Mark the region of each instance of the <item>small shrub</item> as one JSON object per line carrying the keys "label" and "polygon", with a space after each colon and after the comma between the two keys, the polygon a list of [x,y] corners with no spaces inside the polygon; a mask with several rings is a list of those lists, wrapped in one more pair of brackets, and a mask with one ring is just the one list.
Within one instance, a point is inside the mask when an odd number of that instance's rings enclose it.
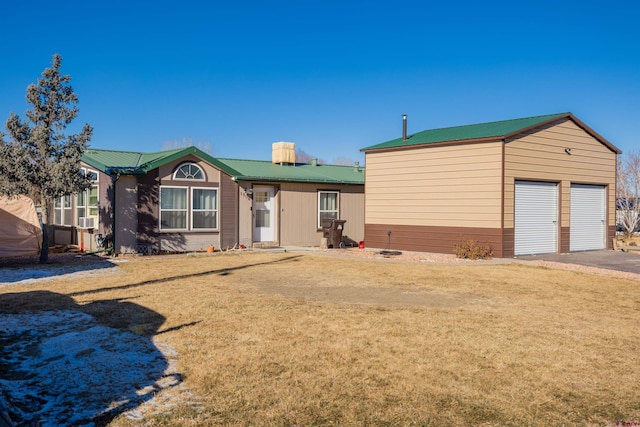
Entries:
{"label": "small shrub", "polygon": [[476,240],[466,239],[454,244],[453,250],[456,256],[460,258],[475,260],[480,259],[491,259],[492,255],[492,246],[485,242],[480,242]]}

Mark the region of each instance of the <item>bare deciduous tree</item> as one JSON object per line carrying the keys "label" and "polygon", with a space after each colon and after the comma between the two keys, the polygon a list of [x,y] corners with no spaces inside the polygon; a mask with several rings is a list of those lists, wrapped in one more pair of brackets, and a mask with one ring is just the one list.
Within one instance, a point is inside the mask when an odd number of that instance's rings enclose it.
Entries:
{"label": "bare deciduous tree", "polygon": [[318,159],[318,158],[307,153],[304,150],[300,149],[296,149],[296,163],[301,163],[310,164],[314,158],[315,159],[317,160],[317,164],[322,164],[327,163],[322,159]]}
{"label": "bare deciduous tree", "polygon": [[346,157],[341,157],[343,156],[334,158],[332,164],[336,165],[349,166],[354,165],[355,161],[353,159]]}
{"label": "bare deciduous tree", "polygon": [[626,237],[631,237],[640,224],[640,153],[634,150],[629,152],[623,157],[619,157],[617,161],[617,185],[616,189],[617,209],[616,216],[617,224],[623,231]]}
{"label": "bare deciduous tree", "polygon": [[184,148],[194,146],[199,149],[208,154],[212,155],[212,144],[208,141],[197,141],[194,143],[192,138],[185,138],[183,137],[181,141],[175,138],[173,141],[165,141],[162,148],[164,150],[169,150],[173,149]]}

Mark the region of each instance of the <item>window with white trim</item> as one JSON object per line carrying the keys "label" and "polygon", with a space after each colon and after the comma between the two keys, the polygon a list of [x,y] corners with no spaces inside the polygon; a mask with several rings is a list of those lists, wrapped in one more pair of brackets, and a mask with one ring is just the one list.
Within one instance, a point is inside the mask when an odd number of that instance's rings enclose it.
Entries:
{"label": "window with white trim", "polygon": [[88,222],[83,218],[93,219],[93,228],[97,228],[98,224],[99,203],[98,200],[98,186],[94,185],[76,195],[76,203],[77,225],[84,228]]}
{"label": "window with white trim", "polygon": [[165,231],[189,231],[214,230],[218,229],[218,189],[214,188],[161,186],[160,191],[160,230]]}
{"label": "window with white trim", "polygon": [[191,204],[192,212],[191,216],[192,220],[192,229],[217,229],[217,208],[218,204],[217,189],[213,188],[192,188],[192,202]]}
{"label": "window with white trim", "polygon": [[322,228],[322,221],[330,219],[339,219],[339,191],[318,191],[318,228]]}
{"label": "window with white trim", "polygon": [[97,183],[98,181],[98,173],[97,171],[86,168],[82,167],[84,168],[80,168],[80,172],[83,176],[87,176],[91,181],[92,182]]}
{"label": "window with white trim", "polygon": [[187,230],[188,194],[188,187],[172,187],[162,186],[160,189],[160,230]]}
{"label": "window with white trim", "polygon": [[54,224],[58,225],[62,225],[71,226],[73,222],[72,200],[70,195],[66,195],[55,199],[54,202]]}
{"label": "window with white trim", "polygon": [[204,172],[199,166],[194,163],[184,163],[174,172],[173,179],[178,180],[196,180],[203,181],[205,180],[205,176]]}
{"label": "window with white trim", "polygon": [[[187,231],[216,230],[218,226],[218,189],[209,187],[193,187],[187,185],[183,186],[160,186],[160,222],[159,227],[161,231]],[[177,181],[206,181],[206,176],[203,169],[195,163],[189,162],[180,165],[173,174],[173,179]]]}

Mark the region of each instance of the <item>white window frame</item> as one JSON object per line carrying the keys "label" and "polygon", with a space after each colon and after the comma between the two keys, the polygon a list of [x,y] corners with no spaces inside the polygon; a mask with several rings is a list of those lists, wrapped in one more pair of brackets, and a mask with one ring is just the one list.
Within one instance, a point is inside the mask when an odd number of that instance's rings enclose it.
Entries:
{"label": "white window frame", "polygon": [[99,181],[99,176],[98,171],[91,169],[83,167],[80,168],[81,173],[83,176],[87,176],[89,174],[95,175],[95,179],[91,179],[91,182],[96,183],[100,182]]}
{"label": "white window frame", "polygon": [[[99,188],[97,185],[93,185],[82,192],[84,198],[84,202],[85,203],[81,204],[81,198],[80,194],[76,194],[76,204],[75,208],[76,214],[76,226],[80,226],[80,217],[89,218],[94,218],[94,228],[98,228],[99,220]],[[90,204],[90,194],[92,189],[95,189],[96,197],[96,204],[94,205]],[[80,215],[79,210],[84,209],[84,215]],[[92,209],[96,210],[94,214],[90,213]]]}
{"label": "white window frame", "polygon": [[[317,225],[318,229],[322,229],[322,212],[336,212],[336,219],[340,219],[340,192],[333,190],[318,190],[317,203]],[[335,194],[336,200],[336,209],[334,210],[321,209],[321,194]]]}
{"label": "white window frame", "polygon": [[[188,231],[189,229],[190,194],[188,186],[173,186],[161,185],[160,187],[159,196],[158,226],[160,231]],[[184,209],[162,209],[162,189],[180,189],[185,191],[186,203]],[[170,228],[162,226],[162,215],[163,211],[168,212],[185,212],[185,228]]]}
{"label": "white window frame", "polygon": [[[190,193],[191,199],[189,205],[190,214],[189,216],[190,220],[189,229],[193,231],[214,231],[218,230],[219,218],[218,205],[219,207],[219,192],[217,187],[191,187]],[[194,203],[195,199],[193,195],[195,190],[202,190],[215,191],[215,207],[212,209],[200,209],[196,210],[194,207]],[[195,212],[215,212],[215,224],[213,228],[198,228],[194,227],[194,221],[193,216]]]}
{"label": "white window frame", "polygon": [[[57,225],[73,227],[73,206],[72,202],[71,195],[66,195],[55,199],[54,204],[54,219],[53,224]],[[60,211],[60,221],[56,221],[56,211]],[[59,204],[59,206],[55,205]]]}
{"label": "white window frame", "polygon": [[[181,164],[177,167],[172,176],[173,180],[182,181],[206,181],[206,175],[203,168],[197,164],[193,162],[187,162]],[[184,177],[178,177],[177,175],[180,170],[185,167],[195,167],[198,171],[202,177],[201,178],[189,177],[190,176]]]}

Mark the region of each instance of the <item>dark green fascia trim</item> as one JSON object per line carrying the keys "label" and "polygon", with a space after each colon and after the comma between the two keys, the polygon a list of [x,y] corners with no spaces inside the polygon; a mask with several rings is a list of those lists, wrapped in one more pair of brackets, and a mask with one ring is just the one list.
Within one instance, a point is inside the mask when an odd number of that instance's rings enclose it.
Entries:
{"label": "dark green fascia trim", "polygon": [[104,172],[109,175],[114,176],[114,175],[119,176],[125,175],[134,176],[142,176],[148,173],[139,168],[123,167],[107,167]]}

